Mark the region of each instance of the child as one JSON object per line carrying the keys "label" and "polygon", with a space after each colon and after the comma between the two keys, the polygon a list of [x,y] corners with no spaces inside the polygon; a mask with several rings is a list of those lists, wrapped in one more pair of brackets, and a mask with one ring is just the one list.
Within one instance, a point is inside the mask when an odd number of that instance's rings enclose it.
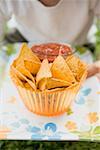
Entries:
{"label": "child", "polygon": [[[3,40],[4,27],[5,23],[13,16],[14,20],[16,24],[16,27],[27,41],[32,42],[32,41],[51,42],[51,41],[56,42],[63,42],[73,44],[82,44],[86,43],[87,39],[87,34],[90,28],[93,23],[95,17],[99,18],[100,16],[100,0],[48,0],[0,0],[0,36]],[[90,76],[100,72],[100,62],[96,62],[92,66],[89,66],[89,72],[88,76]]]}

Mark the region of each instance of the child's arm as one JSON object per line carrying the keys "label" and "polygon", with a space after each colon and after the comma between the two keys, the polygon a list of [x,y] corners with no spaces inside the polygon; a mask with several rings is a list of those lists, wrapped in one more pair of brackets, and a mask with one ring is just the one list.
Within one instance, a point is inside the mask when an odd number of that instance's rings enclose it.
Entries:
{"label": "child's arm", "polygon": [[2,36],[4,36],[4,32],[5,26],[7,22],[11,17],[12,15],[11,11],[9,11],[8,4],[9,6],[9,2],[6,1],[8,0],[0,0],[0,41],[1,43],[4,37]]}
{"label": "child's arm", "polygon": [[6,21],[3,15],[2,14],[0,10],[0,44],[3,39],[4,31],[5,21],[6,23]]}

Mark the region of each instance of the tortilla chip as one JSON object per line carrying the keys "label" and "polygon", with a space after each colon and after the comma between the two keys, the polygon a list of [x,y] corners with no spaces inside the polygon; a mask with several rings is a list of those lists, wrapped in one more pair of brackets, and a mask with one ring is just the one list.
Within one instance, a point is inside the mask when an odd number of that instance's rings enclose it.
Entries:
{"label": "tortilla chip", "polygon": [[38,87],[39,89],[43,91],[43,90],[48,89],[58,88],[67,87],[71,85],[72,84],[68,82],[63,80],[52,78],[50,78],[46,79],[48,78],[44,78],[39,82]]}
{"label": "tortilla chip", "polygon": [[77,81],[80,81],[82,77],[82,76],[87,69],[86,64],[83,62],[77,57],[73,55],[69,56],[68,56],[66,60],[67,63],[69,67],[73,73],[74,76]]}
{"label": "tortilla chip", "polygon": [[10,68],[10,75],[12,80],[16,86],[19,86],[24,87],[24,85],[22,81],[21,81],[13,70],[14,69]]}
{"label": "tortilla chip", "polygon": [[50,72],[50,67],[47,59],[44,59],[41,64],[41,66],[37,74],[36,79],[36,84],[37,84],[44,78],[48,78],[52,77],[51,70]]}
{"label": "tortilla chip", "polygon": [[13,71],[16,75],[21,77],[22,79],[23,77],[24,82],[27,82],[33,90],[36,90],[35,82],[34,82],[29,79],[28,80],[26,76],[25,76],[15,68],[13,67],[12,66]]}
{"label": "tortilla chip", "polygon": [[67,83],[72,83],[76,82],[76,81],[73,75],[71,70],[69,68],[66,62],[63,57],[59,55],[54,61],[52,65],[51,70],[53,78],[59,79],[69,82]]}
{"label": "tortilla chip", "polygon": [[47,81],[46,89],[47,88],[48,89],[59,88],[66,87],[71,85],[72,84],[68,82],[63,80],[53,78],[49,78]]}
{"label": "tortilla chip", "polygon": [[16,67],[23,61],[25,67],[31,74],[36,75],[36,74],[38,71],[40,67],[41,62],[39,58],[34,54],[30,48],[28,48],[27,44],[24,43],[21,48],[21,52],[20,52],[19,56],[16,61]]}
{"label": "tortilla chip", "polygon": [[19,55],[19,60],[21,57],[25,59],[23,60],[29,60],[33,62],[35,61],[36,62],[40,63],[40,60],[32,51],[27,45],[26,43],[23,43],[20,51],[21,51]]}
{"label": "tortilla chip", "polygon": [[[17,66],[16,67],[17,70],[25,76],[32,80],[34,82],[35,82],[34,79],[34,78],[30,72],[26,69],[23,62],[20,62],[22,63]],[[23,79],[20,75],[19,78],[23,80]]]}
{"label": "tortilla chip", "polygon": [[33,89],[30,85],[30,84],[26,82],[25,84],[24,82],[24,87],[29,90],[33,91]]}
{"label": "tortilla chip", "polygon": [[36,75],[40,67],[40,65],[41,64],[30,61],[24,60],[24,63],[26,68],[31,74]]}
{"label": "tortilla chip", "polygon": [[[31,51],[30,49],[29,51],[28,50],[26,52],[26,50],[25,45],[27,44],[23,44],[22,49],[18,58],[13,62],[12,66],[22,73],[22,74],[30,79],[34,82],[35,82],[34,79],[34,78],[31,73],[34,68],[35,70],[34,64],[32,62],[27,64],[26,62],[26,66],[25,68],[24,56],[25,56],[27,52],[28,51],[28,52],[30,51]],[[36,65],[36,70],[34,71],[36,74],[37,70],[37,63]],[[18,75],[21,80],[23,80],[23,78],[22,77]],[[30,66],[31,63],[31,68]]]}
{"label": "tortilla chip", "polygon": [[46,89],[47,82],[47,78],[45,78],[41,79],[41,80],[38,84],[38,88],[42,91]]}
{"label": "tortilla chip", "polygon": [[[12,69],[13,67],[16,68],[16,60],[14,60],[12,65],[11,66]],[[18,74],[18,78],[23,81],[25,80],[20,76]]]}

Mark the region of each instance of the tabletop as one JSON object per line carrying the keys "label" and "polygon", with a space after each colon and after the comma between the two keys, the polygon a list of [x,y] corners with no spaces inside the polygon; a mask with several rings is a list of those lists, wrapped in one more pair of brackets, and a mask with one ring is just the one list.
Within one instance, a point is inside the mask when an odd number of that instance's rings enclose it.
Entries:
{"label": "tabletop", "polygon": [[92,77],[92,78],[86,80],[83,86],[80,90],[76,98],[68,112],[67,112],[62,115],[55,117],[45,117],[33,114],[27,110],[19,96],[16,89],[11,80],[9,76],[7,76],[1,90],[0,95],[0,139],[13,139],[40,140],[90,140],[95,141],[100,140],[100,89],[100,85],[99,81],[96,77]]}
{"label": "tabletop", "polygon": [[[0,139],[4,139],[29,140],[46,140],[50,141],[51,140],[55,141],[55,140],[59,141],[64,140],[81,140],[96,141],[100,141],[100,82],[96,76],[94,76],[86,80],[82,87],[78,93],[70,109],[62,115],[55,117],[47,117],[36,115],[27,110],[19,96],[17,90],[10,79],[9,74],[9,67],[11,62],[14,58],[16,56],[13,56],[9,62],[8,65],[7,70],[5,73],[5,80],[3,77],[3,84],[0,90]],[[82,56],[84,60],[84,58],[91,61],[90,54],[89,56],[88,53]]]}

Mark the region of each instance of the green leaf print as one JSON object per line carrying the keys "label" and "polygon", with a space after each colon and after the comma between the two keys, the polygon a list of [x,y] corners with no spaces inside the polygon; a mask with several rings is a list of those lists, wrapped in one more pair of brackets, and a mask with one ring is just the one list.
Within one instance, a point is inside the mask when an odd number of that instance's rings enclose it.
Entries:
{"label": "green leaf print", "polygon": [[100,134],[100,126],[98,126],[94,128],[93,133],[94,134]]}
{"label": "green leaf print", "polygon": [[71,108],[70,107],[67,111],[67,115],[71,115],[73,112]]}

